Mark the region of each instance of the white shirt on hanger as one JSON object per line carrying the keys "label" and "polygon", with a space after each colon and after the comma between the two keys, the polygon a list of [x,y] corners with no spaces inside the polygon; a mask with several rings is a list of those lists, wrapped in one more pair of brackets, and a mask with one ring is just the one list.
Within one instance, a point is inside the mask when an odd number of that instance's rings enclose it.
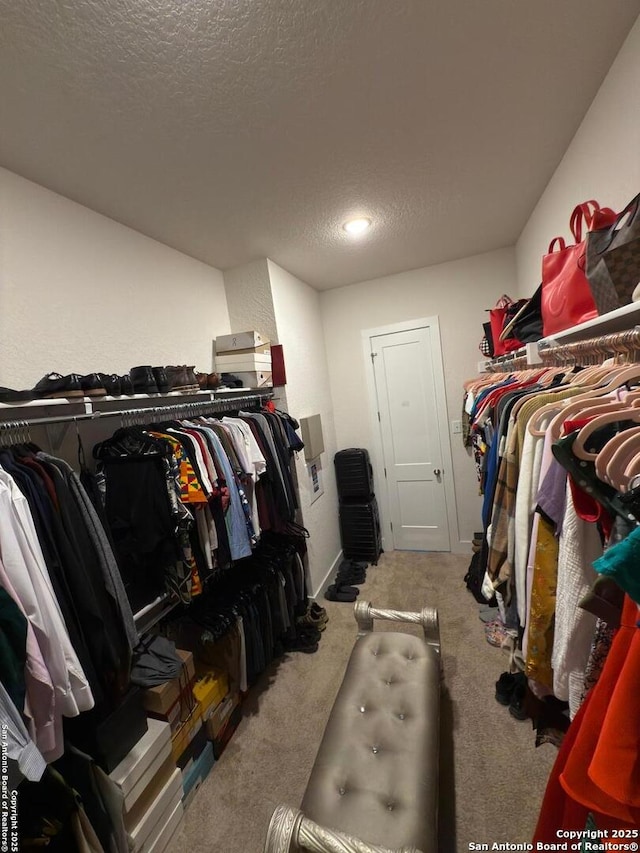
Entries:
{"label": "white shirt on hanger", "polygon": [[[27,617],[32,626],[52,680],[55,692],[54,724],[60,734],[62,716],[76,716],[82,711],[91,709],[94,705],[94,699],[87,679],[73,647],[53,589],[28,503],[12,477],[0,467],[0,557]],[[63,753],[63,741],[57,736],[54,751],[45,756],[50,762]]]}

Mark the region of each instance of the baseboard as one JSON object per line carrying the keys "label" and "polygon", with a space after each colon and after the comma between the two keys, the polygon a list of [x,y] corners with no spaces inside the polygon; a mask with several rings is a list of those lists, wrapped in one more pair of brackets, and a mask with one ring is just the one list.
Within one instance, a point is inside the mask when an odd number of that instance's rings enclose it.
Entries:
{"label": "baseboard", "polygon": [[327,572],[324,579],[317,590],[312,592],[311,598],[315,600],[320,600],[322,599],[327,588],[330,584],[335,574],[337,573],[338,567],[343,558],[343,553],[341,549]]}

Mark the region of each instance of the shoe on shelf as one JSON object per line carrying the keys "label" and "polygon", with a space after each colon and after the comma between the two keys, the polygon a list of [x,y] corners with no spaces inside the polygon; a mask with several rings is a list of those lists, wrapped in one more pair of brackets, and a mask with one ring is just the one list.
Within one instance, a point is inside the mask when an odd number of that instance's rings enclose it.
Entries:
{"label": "shoe on shelf", "polygon": [[161,367],[153,367],[152,370],[158,391],[163,394],[169,392],[169,381],[164,367],[160,366]]}
{"label": "shoe on shelf", "polygon": [[43,377],[32,389],[34,397],[41,399],[70,398],[80,398],[84,397],[80,375],[76,374],[71,374],[64,376],[58,373],[52,372]]}
{"label": "shoe on shelf", "polygon": [[242,388],[243,384],[242,380],[238,379],[235,375],[227,373],[222,373],[220,377],[223,385],[231,388],[235,387]]}
{"label": "shoe on shelf", "polygon": [[34,399],[34,394],[33,390],[16,390],[0,386],[0,403],[4,403],[8,404],[12,403],[29,401]]}
{"label": "shoe on shelf", "polygon": [[196,376],[200,390],[204,391],[208,390],[208,374],[199,372],[195,374]]}
{"label": "shoe on shelf", "polygon": [[129,373],[119,376],[120,390],[121,395],[131,395],[135,394],[134,386]]}
{"label": "shoe on shelf", "polygon": [[190,386],[190,390],[196,391],[200,390],[200,386],[195,372],[195,366],[185,366],[185,373],[188,385]]}
{"label": "shoe on shelf", "polygon": [[118,375],[114,374],[97,373],[97,376],[101,384],[106,390],[107,395],[112,396],[120,396],[122,392],[121,387],[121,380]]}
{"label": "shoe on shelf", "polygon": [[216,373],[208,373],[208,390],[216,390],[220,385],[220,376]]}
{"label": "shoe on shelf", "polygon": [[135,394],[147,394],[158,393],[158,390],[152,368],[149,364],[142,366],[138,366],[130,368],[130,375]]}
{"label": "shoe on shelf", "polygon": [[104,382],[101,380],[100,375],[96,373],[80,376],[81,386],[85,396],[92,397],[106,396],[108,392]]}
{"label": "shoe on shelf", "polygon": [[196,380],[192,382],[185,365],[180,366],[167,366],[165,369],[169,385],[169,390],[186,392],[199,390],[199,386]]}

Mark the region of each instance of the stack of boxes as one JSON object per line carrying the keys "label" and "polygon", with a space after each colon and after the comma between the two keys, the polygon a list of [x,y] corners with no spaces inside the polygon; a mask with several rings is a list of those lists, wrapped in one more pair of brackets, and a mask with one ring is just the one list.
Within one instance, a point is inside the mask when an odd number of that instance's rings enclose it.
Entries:
{"label": "stack of boxes", "polygon": [[199,787],[211,770],[235,731],[241,719],[240,697],[236,686],[230,683],[228,674],[223,670],[194,659],[193,652],[177,649],[183,660],[183,671],[177,678],[144,691],[143,701],[151,722],[157,722],[167,727],[169,734],[171,762],[181,771],[181,794],[184,808],[189,805]]}
{"label": "stack of boxes", "polygon": [[172,757],[171,748],[171,731],[169,723],[149,718],[147,731],[134,747],[109,775],[111,779],[120,789],[123,800],[123,820],[125,829],[129,837],[129,846],[132,853],[162,853],[168,846],[183,816],[182,789],[182,776]]}
{"label": "stack of boxes", "polygon": [[216,341],[216,355],[215,370],[220,374],[226,373],[232,374],[242,381],[245,387],[252,388],[269,387],[273,385],[272,376],[272,363],[270,343],[259,333],[255,331],[249,331],[219,337]]}

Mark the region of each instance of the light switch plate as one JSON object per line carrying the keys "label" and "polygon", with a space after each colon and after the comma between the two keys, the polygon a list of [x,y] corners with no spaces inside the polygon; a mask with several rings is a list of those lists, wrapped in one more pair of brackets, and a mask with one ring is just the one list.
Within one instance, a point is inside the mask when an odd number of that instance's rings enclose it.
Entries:
{"label": "light switch plate", "polygon": [[462,422],[459,420],[452,420],[451,423],[452,433],[455,434],[461,434],[462,432]]}

